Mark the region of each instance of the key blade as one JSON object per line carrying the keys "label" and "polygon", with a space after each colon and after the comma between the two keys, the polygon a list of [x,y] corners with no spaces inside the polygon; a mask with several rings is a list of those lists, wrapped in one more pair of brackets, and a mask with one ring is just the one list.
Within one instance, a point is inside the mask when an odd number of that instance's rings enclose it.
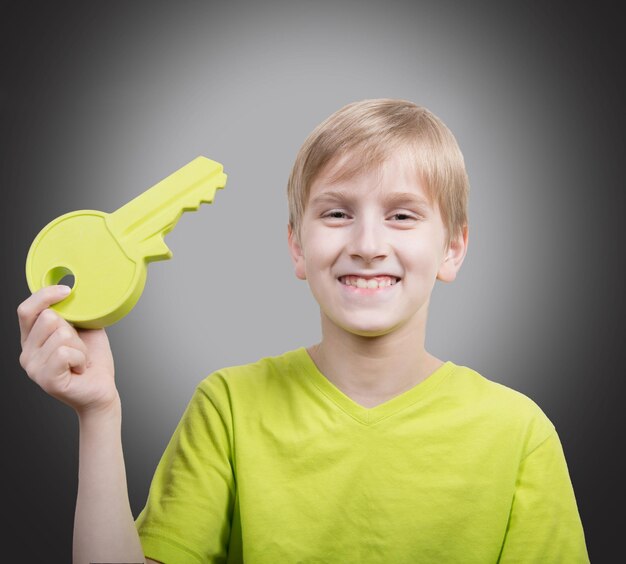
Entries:
{"label": "key blade", "polygon": [[162,260],[171,258],[171,252],[163,240],[164,236],[173,229],[184,212],[197,210],[201,203],[212,203],[217,190],[225,186],[227,175],[223,173],[223,168],[221,164],[201,155],[114,212],[107,216],[107,225],[128,254],[136,258],[143,257],[147,260]]}

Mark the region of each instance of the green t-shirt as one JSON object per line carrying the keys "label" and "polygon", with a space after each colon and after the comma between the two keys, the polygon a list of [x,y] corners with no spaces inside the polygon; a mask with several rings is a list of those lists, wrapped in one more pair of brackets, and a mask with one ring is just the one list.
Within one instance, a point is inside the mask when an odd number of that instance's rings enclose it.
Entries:
{"label": "green t-shirt", "polygon": [[304,347],[282,355],[215,372],[199,384],[157,468],[146,506],[136,521],[146,556],[168,564],[234,562],[279,564],[298,563],[437,563],[589,563],[582,527],[563,451],[554,427],[536,404],[520,393],[490,381],[469,368],[447,362],[417,386],[373,408],[365,408],[349,398],[319,372]]}

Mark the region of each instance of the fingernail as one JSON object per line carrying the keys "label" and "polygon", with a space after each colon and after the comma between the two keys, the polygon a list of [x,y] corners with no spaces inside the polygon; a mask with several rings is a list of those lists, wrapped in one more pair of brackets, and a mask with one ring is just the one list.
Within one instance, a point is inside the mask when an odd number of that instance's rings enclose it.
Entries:
{"label": "fingernail", "polygon": [[69,286],[65,285],[59,285],[59,292],[60,294],[66,296],[67,294],[68,296],[71,291],[71,289]]}

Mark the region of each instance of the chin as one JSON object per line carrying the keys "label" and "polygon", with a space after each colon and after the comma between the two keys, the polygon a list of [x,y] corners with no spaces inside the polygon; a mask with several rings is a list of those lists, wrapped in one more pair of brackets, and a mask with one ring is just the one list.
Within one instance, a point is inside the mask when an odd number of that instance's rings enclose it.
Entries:
{"label": "chin", "polygon": [[360,337],[372,339],[382,337],[389,334],[393,332],[393,329],[385,331],[352,331],[353,334]]}
{"label": "chin", "polygon": [[403,318],[398,319],[398,316],[385,316],[378,312],[369,312],[365,315],[357,315],[335,316],[323,315],[327,322],[344,332],[349,334],[367,338],[374,338],[392,334],[402,327],[404,327],[409,319]]}
{"label": "chin", "polygon": [[371,338],[384,336],[389,334],[396,330],[398,326],[381,325],[380,324],[367,326],[363,325],[355,326],[341,326],[341,328],[347,332],[358,336]]}

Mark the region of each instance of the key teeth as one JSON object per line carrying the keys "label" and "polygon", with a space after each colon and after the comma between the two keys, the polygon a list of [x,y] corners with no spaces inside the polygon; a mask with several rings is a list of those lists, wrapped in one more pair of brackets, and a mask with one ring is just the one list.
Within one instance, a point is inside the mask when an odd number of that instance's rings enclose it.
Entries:
{"label": "key teeth", "polygon": [[181,207],[180,211],[172,220],[170,224],[169,230],[172,230],[174,225],[176,224],[184,212],[197,211],[201,204],[210,204],[214,202],[216,190],[224,188],[223,184],[222,186],[211,186],[199,200],[197,197],[190,197]]}
{"label": "key teeth", "polygon": [[162,235],[157,235],[145,241],[142,246],[142,254],[146,261],[147,262],[170,259],[173,255],[172,251],[169,248],[164,241]]}
{"label": "key teeth", "polygon": [[[171,216],[170,220],[163,229],[160,234],[160,240],[163,241],[163,237],[173,230],[183,214],[183,213],[197,211],[202,203],[212,203],[214,199],[216,190],[225,187],[221,186],[214,186],[210,187],[205,196],[198,200],[197,197],[189,197],[188,201],[184,204],[181,207],[176,213]],[[169,253],[166,257],[165,254],[159,253],[155,254],[159,258],[153,258],[150,260],[162,260],[170,258],[172,256],[171,252],[163,242],[163,247]]]}
{"label": "key teeth", "polygon": [[214,202],[216,191],[219,189],[223,189],[225,184],[225,180],[219,185],[213,185],[206,189],[203,194],[198,201],[196,198],[190,198],[187,205],[182,208],[186,211],[193,211],[198,210],[199,206],[204,203],[206,204],[210,204]]}

